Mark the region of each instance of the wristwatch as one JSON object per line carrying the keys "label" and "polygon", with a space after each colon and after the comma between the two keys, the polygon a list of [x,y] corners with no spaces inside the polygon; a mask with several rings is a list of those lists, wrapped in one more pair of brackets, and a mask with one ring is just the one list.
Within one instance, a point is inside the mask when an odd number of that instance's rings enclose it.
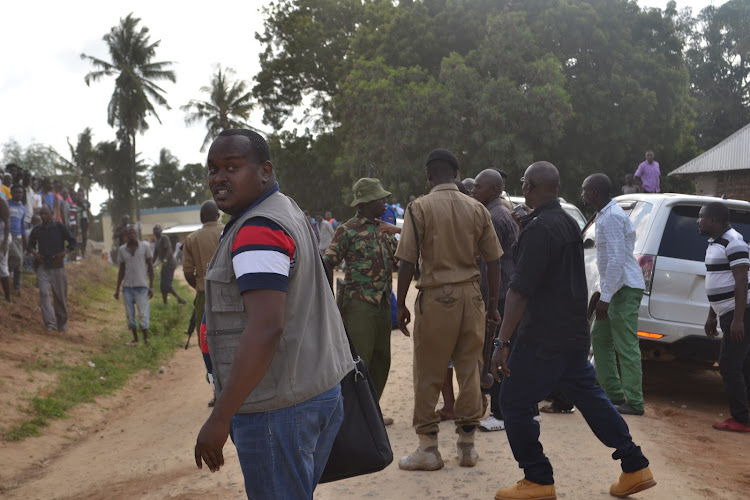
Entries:
{"label": "wristwatch", "polygon": [[496,338],[493,343],[494,350],[495,349],[508,348],[512,345],[510,340],[504,341],[498,338]]}

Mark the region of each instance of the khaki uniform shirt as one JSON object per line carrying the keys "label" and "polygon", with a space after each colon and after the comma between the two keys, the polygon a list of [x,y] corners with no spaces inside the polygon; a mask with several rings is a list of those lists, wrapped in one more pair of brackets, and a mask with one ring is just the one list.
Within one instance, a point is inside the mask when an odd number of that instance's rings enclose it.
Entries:
{"label": "khaki uniform shirt", "polygon": [[[454,183],[436,185],[428,194],[413,201],[406,212],[396,257],[407,262],[416,263],[417,259],[416,237],[419,237],[420,263],[421,277],[416,285],[419,289],[480,280],[480,270],[475,256],[479,255],[488,263],[500,258],[503,253],[489,213],[481,203],[459,192]],[[418,235],[415,235],[413,217]]]}
{"label": "khaki uniform shirt", "polygon": [[185,241],[183,251],[183,270],[186,275],[194,274],[196,278],[196,291],[200,292],[204,292],[204,278],[206,274],[209,263],[218,245],[220,236],[223,230],[224,225],[217,221],[205,223],[202,228],[188,235]]}

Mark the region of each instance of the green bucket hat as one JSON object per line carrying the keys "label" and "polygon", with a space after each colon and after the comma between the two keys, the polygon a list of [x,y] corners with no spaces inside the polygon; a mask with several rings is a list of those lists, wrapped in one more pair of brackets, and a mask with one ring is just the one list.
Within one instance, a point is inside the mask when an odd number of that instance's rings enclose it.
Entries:
{"label": "green bucket hat", "polygon": [[354,207],[360,204],[386,198],[392,194],[388,191],[384,190],[379,180],[374,178],[361,178],[353,185],[354,199],[350,206]]}

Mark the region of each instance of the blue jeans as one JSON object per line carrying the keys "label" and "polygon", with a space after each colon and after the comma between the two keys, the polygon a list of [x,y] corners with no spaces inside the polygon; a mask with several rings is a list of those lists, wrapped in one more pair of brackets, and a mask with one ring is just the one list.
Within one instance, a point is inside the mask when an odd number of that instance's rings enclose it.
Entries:
{"label": "blue jeans", "polygon": [[125,306],[127,320],[129,329],[133,330],[137,328],[135,308],[137,307],[138,311],[138,317],[141,330],[147,330],[150,324],[148,291],[148,287],[123,287],[122,292],[123,301]]}
{"label": "blue jeans", "polygon": [[588,360],[588,349],[551,354],[539,351],[536,345],[522,344],[514,346],[507,364],[512,375],[504,379],[501,385],[500,403],[503,411],[507,437],[515,458],[524,471],[526,479],[535,483],[545,485],[554,483],[552,466],[544,453],[539,439],[540,431],[539,423],[533,420],[533,409],[538,403],[558,388],[578,407],[589,426],[602,443],[616,450],[612,455],[613,459],[620,459],[623,472],[634,472],[647,466],[649,462],[632,440],[627,425],[602,388],[596,384],[596,372]]}
{"label": "blue jeans", "polygon": [[245,482],[246,495],[250,499],[293,499],[311,499],[325,467],[335,439],[344,417],[343,400],[340,385],[304,402],[290,407],[267,412],[235,414],[231,422],[230,435],[237,451]]}

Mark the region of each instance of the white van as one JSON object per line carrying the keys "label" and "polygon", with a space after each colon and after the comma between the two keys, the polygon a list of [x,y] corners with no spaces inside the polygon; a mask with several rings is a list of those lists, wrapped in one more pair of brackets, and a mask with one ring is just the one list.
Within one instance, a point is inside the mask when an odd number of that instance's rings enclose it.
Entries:
{"label": "white van", "polygon": [[[629,216],[636,230],[634,253],[643,271],[646,287],[639,310],[638,333],[643,358],[668,361],[680,359],[709,364],[718,360],[720,339],[705,336],[704,328],[709,306],[704,285],[706,270],[704,259],[708,239],[698,233],[697,219],[700,207],[715,201],[723,201],[730,208],[730,224],[750,242],[750,203],[738,200],[722,200],[718,198],[677,194],[650,194],[641,193],[618,196],[614,199]],[[594,309],[600,294],[599,274],[596,262],[595,222],[593,220],[583,231],[584,251],[589,297],[589,315],[593,323]]]}

